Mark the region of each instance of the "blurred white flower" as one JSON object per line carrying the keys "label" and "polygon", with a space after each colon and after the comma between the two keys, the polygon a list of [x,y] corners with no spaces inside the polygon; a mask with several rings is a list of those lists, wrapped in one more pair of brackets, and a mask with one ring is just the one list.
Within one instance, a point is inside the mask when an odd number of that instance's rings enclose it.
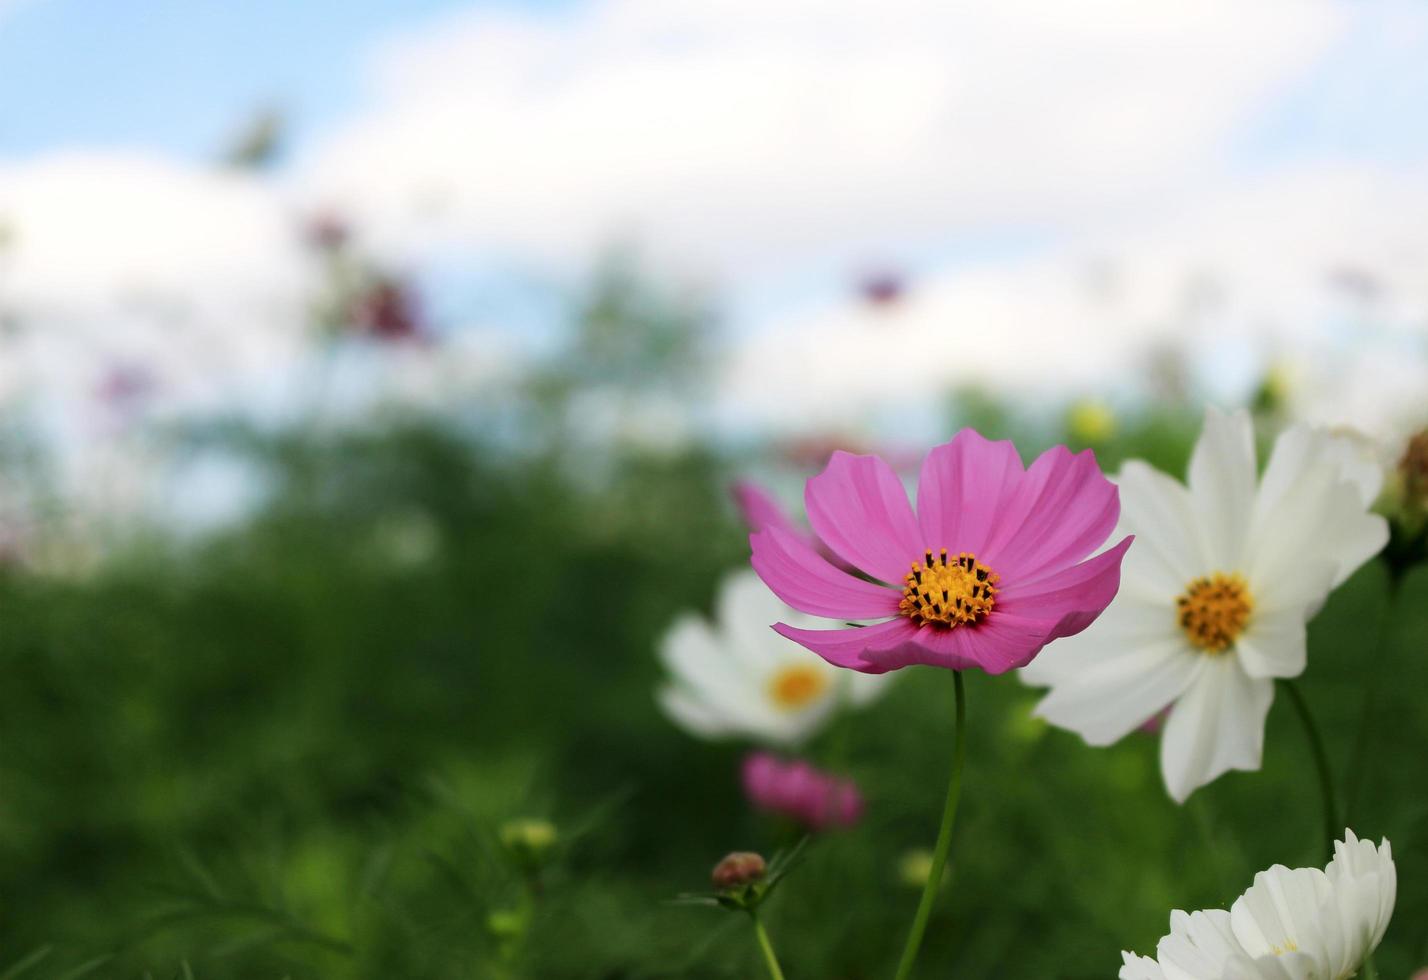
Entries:
{"label": "blurred white flower", "polygon": [[765,743],[791,747],[807,739],[828,721],[842,702],[855,706],[868,703],[885,691],[888,677],[841,670],[772,630],[770,624],[780,621],[807,628],[826,628],[828,622],[787,608],[749,569],[728,575],[720,587],[713,625],[690,613],[680,617],[662,638],[659,653],[672,678],[657,691],[658,702],[671,719],[690,733],[700,737],[742,736]]}
{"label": "blurred white flower", "polygon": [[1156,959],[1124,952],[1120,980],[1348,980],[1381,942],[1396,900],[1396,871],[1387,840],[1377,846],[1347,830],[1344,841],[1335,843],[1335,856],[1324,870],[1276,865],[1255,875],[1254,883],[1229,909],[1170,913],[1171,932],[1158,943]]}
{"label": "blurred white flower", "polygon": [[1389,537],[1386,521],[1368,510],[1381,488],[1383,471],[1349,438],[1300,425],[1287,430],[1277,440],[1262,479],[1257,481],[1252,425],[1247,413],[1224,414],[1211,408],[1191,458],[1188,487],[1139,461],[1127,462],[1120,475],[1121,521],[1111,540],[1132,532],[1137,538],[1124,560],[1120,593],[1093,627],[1054,645],[1021,672],[1027,682],[1052,688],[1036,709],[1046,720],[1079,733],[1092,745],[1111,744],[1169,706],[1161,747],[1162,770],[1170,795],[1178,801],[1230,769],[1257,769],[1261,761],[1265,719],[1274,695],[1273,678],[1299,676],[1306,664],[1306,622],[1318,612],[1329,592],[1383,547]]}

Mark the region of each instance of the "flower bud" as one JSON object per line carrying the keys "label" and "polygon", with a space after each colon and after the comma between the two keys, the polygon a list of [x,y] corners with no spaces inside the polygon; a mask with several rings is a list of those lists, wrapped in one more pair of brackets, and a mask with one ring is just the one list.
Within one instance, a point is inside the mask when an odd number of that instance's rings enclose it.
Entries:
{"label": "flower bud", "polygon": [[549,821],[532,818],[522,818],[509,821],[502,825],[499,831],[499,838],[502,845],[520,864],[529,868],[537,868],[541,866],[558,840],[557,828]]}
{"label": "flower bud", "polygon": [[724,857],[714,868],[711,874],[712,884],[716,890],[725,891],[742,887],[761,880],[765,877],[767,870],[766,862],[762,856],[754,852],[732,852]]}
{"label": "flower bud", "polygon": [[[919,890],[925,887],[932,874],[934,859],[933,851],[925,848],[914,848],[903,853],[897,863],[897,876],[900,883],[909,888]],[[950,864],[944,864],[941,875],[941,882],[944,886],[950,875]]]}
{"label": "flower bud", "polygon": [[1067,415],[1067,427],[1069,435],[1078,443],[1097,445],[1108,441],[1116,432],[1117,422],[1114,412],[1106,403],[1096,400],[1081,400],[1072,405]]}
{"label": "flower bud", "polygon": [[487,928],[489,933],[498,940],[508,941],[518,937],[523,934],[526,928],[526,916],[518,910],[510,909],[497,909],[489,913],[487,919]]}

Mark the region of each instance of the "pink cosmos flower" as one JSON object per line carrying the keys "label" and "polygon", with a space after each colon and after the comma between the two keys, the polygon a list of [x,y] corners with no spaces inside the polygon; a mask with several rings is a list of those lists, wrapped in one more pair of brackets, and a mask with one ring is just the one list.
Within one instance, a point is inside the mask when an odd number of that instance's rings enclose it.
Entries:
{"label": "pink cosmos flower", "polygon": [[815,549],[820,555],[839,568],[851,572],[856,572],[855,568],[842,560],[810,531],[794,522],[785,512],[773,495],[761,486],[750,481],[737,481],[731,486],[730,491],[741,516],[751,532],[758,532],[771,527],[776,527],[799,538]]}
{"label": "pink cosmos flower", "polygon": [[837,777],[822,771],[802,760],[784,760],[766,752],[753,752],[745,758],[741,775],[745,794],[755,807],[791,818],[811,830],[816,831],[854,826],[861,817],[865,803],[856,785],[849,779]]}
{"label": "pink cosmos flower", "polygon": [[807,482],[804,503],[818,541],[867,577],[856,577],[831,565],[802,535],[773,522],[751,535],[752,566],[771,590],[788,604],[809,614],[845,620],[891,619],[867,627],[825,630],[799,629],[780,623],[773,628],[836,665],[876,674],[918,663],[958,669],[977,667],[995,675],[1028,664],[1049,641],[1085,630],[1107,606],[1119,588],[1121,561],[1133,538],[1089,558],[1109,537],[1119,517],[1118,491],[1102,474],[1091,451],[1073,454],[1062,445],[1045,452],[1026,469],[1010,441],[991,441],[966,428],[949,443],[933,448],[922,462],[915,514],[900,480],[881,458],[835,452],[824,471]]}
{"label": "pink cosmos flower", "polygon": [[807,538],[811,543],[816,544],[811,534],[798,528],[785,513],[771,493],[751,481],[739,480],[730,486],[730,493],[741,516],[752,532],[757,532],[768,527],[779,527],[791,533]]}

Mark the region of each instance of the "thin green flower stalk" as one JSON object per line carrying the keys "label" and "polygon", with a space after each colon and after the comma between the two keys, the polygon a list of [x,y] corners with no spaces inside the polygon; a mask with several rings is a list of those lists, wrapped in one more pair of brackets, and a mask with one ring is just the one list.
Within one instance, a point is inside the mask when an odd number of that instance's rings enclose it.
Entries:
{"label": "thin green flower stalk", "polygon": [[785,980],[784,975],[768,934],[756,909],[751,909],[749,913],[753,923],[756,937],[772,980]]}
{"label": "thin green flower stalk", "polygon": [[896,980],[905,980],[911,975],[934,903],[942,884],[959,802],[965,758],[965,703],[964,680],[961,671],[954,671],[955,693],[954,755],[940,827],[929,872],[904,950],[895,976]]}
{"label": "thin green flower stalk", "polygon": [[1333,843],[1338,835],[1340,826],[1331,770],[1322,737],[1307,702],[1296,684],[1288,679],[1281,679],[1281,685],[1288,695],[1303,728],[1316,768],[1320,790],[1325,834],[1322,842],[1328,853],[1332,854]]}
{"label": "thin green flower stalk", "polygon": [[807,842],[805,838],[790,851],[778,854],[768,864],[759,853],[743,851],[729,853],[712,869],[711,880],[714,890],[712,894],[685,894],[678,899],[679,903],[718,907],[730,911],[747,913],[753,925],[755,938],[771,980],[786,980],[767,930],[760,916],[760,908],[781,881],[797,863]]}

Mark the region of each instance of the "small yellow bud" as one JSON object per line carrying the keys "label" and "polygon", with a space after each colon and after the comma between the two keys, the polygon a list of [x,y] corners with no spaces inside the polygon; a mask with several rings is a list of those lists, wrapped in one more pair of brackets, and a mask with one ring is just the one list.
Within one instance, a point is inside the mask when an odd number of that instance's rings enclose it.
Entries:
{"label": "small yellow bud", "polygon": [[[925,848],[916,848],[905,852],[899,859],[897,865],[897,874],[899,882],[908,888],[920,890],[925,887],[932,872],[934,860],[933,852]],[[942,878],[946,882],[948,866],[944,866]]]}
{"label": "small yellow bud", "polygon": [[558,831],[552,823],[546,820],[534,818],[522,818],[509,821],[502,825],[499,831],[499,838],[503,847],[521,863],[533,867],[540,866],[558,841]]}
{"label": "small yellow bud", "polygon": [[1089,444],[1096,444],[1105,442],[1115,434],[1117,425],[1114,413],[1106,403],[1096,400],[1082,400],[1073,405],[1068,414],[1067,425],[1070,436],[1077,442]]}

